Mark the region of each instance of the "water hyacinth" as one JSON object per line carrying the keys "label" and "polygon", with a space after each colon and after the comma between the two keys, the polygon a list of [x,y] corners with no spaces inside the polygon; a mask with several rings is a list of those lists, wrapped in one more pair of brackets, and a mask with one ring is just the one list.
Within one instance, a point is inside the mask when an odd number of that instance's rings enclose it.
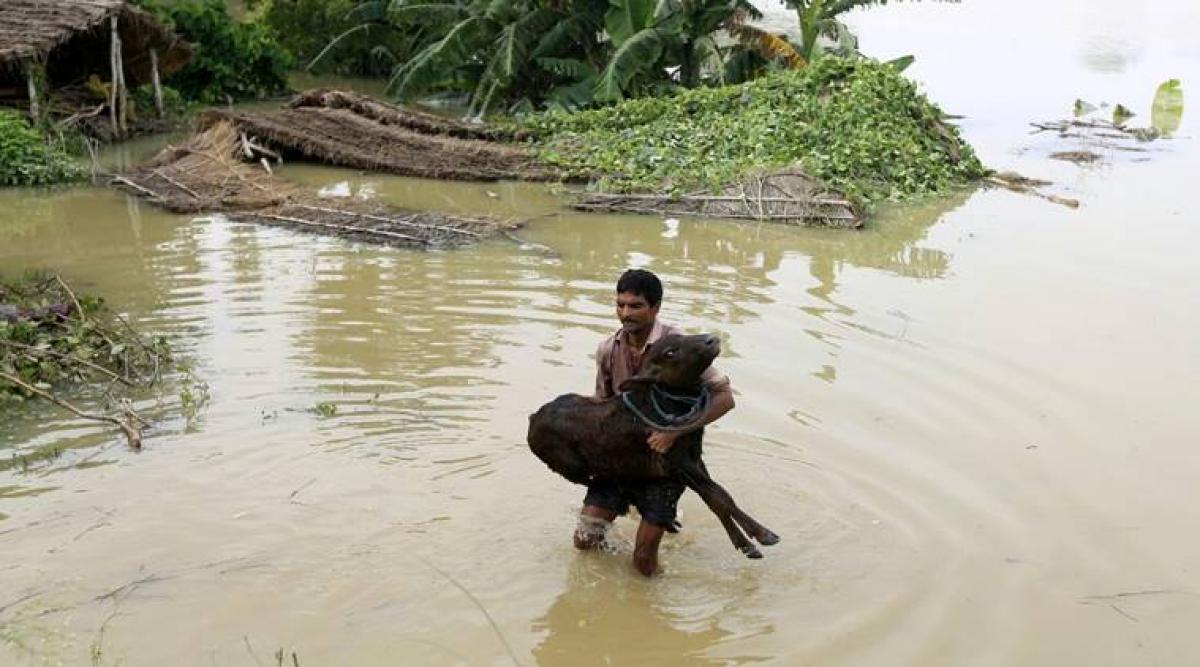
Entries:
{"label": "water hyacinth", "polygon": [[633,99],[611,107],[575,113],[549,112],[525,118],[524,124],[540,142],[540,159],[574,175],[595,178],[600,189],[615,192],[714,189],[750,172],[799,165],[806,172],[861,203],[943,192],[984,175],[986,170],[955,128],[943,122],[943,113],[893,66],[872,60],[824,57],[805,69],[774,72],[743,85],[685,90],[669,97]]}

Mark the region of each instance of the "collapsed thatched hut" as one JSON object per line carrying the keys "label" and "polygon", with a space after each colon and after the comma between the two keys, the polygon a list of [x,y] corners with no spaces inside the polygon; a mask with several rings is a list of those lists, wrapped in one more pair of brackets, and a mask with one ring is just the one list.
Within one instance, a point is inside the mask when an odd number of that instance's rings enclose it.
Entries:
{"label": "collapsed thatched hut", "polygon": [[[280,160],[279,155],[229,122],[215,122],[180,145],[165,148],[151,160],[122,175],[113,176],[112,185],[172,211],[182,213],[221,213],[233,220],[279,226],[305,232],[342,237],[389,245],[421,249],[449,248],[473,243],[520,227],[519,222],[488,217],[456,216],[420,211],[406,211],[375,202],[353,198],[331,198],[273,176],[269,159]],[[257,165],[246,160],[259,160]]]}
{"label": "collapsed thatched hut", "polygon": [[289,157],[366,170],[429,178],[463,180],[557,180],[563,178],[559,172],[538,162],[532,149],[502,140],[518,138],[511,133],[443,118],[345,91],[315,90],[299,94],[286,106],[277,110],[251,111],[211,109],[202,113],[196,121],[201,130],[220,123],[232,123],[241,131],[256,137],[268,147]]}
{"label": "collapsed thatched hut", "polygon": [[[153,84],[161,113],[160,79],[184,66],[192,56],[192,47],[148,13],[122,0],[1,0],[0,5],[0,105],[26,109],[33,115],[52,110],[74,115],[86,107],[97,116],[107,108],[113,134],[124,134],[128,123],[128,91],[142,84]],[[65,108],[38,108],[48,101]]]}

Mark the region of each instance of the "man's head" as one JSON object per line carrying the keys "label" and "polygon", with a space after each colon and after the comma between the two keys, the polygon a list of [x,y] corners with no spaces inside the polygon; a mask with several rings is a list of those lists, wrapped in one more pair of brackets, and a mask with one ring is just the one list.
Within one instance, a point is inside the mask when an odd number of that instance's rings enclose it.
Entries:
{"label": "man's head", "polygon": [[617,282],[616,291],[616,312],[626,333],[638,336],[648,335],[655,322],[661,302],[663,291],[661,282],[657,276],[649,271],[638,269],[630,269],[623,273]]}

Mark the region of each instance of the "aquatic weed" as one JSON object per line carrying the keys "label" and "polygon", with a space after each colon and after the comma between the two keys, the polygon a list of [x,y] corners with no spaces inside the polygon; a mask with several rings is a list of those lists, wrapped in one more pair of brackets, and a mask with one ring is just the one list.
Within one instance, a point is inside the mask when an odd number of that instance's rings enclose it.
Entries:
{"label": "aquatic weed", "polygon": [[862,202],[905,198],[944,191],[986,174],[985,168],[954,127],[944,123],[942,112],[893,66],[871,60],[824,57],[805,69],[779,71],[738,86],[687,90],[668,97],[634,99],[606,108],[573,113],[549,112],[524,118],[524,126],[540,141],[539,158],[576,176],[592,178],[596,187],[608,191],[684,191],[704,188],[715,190],[748,173],[799,164],[808,174]]}

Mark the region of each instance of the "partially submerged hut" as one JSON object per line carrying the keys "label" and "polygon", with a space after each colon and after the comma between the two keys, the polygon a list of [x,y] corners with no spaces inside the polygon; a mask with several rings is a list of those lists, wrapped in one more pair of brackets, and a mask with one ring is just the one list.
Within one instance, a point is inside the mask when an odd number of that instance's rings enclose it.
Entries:
{"label": "partially submerged hut", "polygon": [[211,109],[201,114],[197,122],[201,130],[225,121],[254,136],[268,147],[289,157],[360,169],[408,176],[460,180],[557,180],[563,177],[557,170],[539,163],[533,149],[503,140],[519,138],[501,130],[452,120],[345,91],[315,90],[299,94],[286,106],[278,110],[254,111]]}
{"label": "partially submerged hut", "polygon": [[149,161],[124,174],[113,177],[112,184],[167,209],[178,213],[221,213],[234,220],[286,227],[299,231],[350,238],[382,244],[422,249],[446,248],[469,244],[520,227],[518,222],[487,217],[453,216],[430,212],[407,211],[355,198],[330,198],[273,176],[269,160],[280,160],[280,156],[228,122],[215,122],[179,146],[169,146]]}
{"label": "partially submerged hut", "polygon": [[618,212],[648,214],[728,218],[857,229],[863,225],[862,215],[856,206],[839,193],[830,190],[796,167],[777,172],[748,176],[732,183],[717,192],[700,191],[682,194],[623,193],[583,193],[571,204],[574,209],[595,212]]}
{"label": "partially submerged hut", "polygon": [[[123,0],[0,0],[0,104],[25,109],[33,116],[49,112],[97,116],[107,109],[112,136],[127,134],[131,115],[129,91],[143,84],[152,84],[161,116],[161,78],[181,68],[192,56],[192,47],[148,13]],[[43,108],[47,100],[53,107]]]}

